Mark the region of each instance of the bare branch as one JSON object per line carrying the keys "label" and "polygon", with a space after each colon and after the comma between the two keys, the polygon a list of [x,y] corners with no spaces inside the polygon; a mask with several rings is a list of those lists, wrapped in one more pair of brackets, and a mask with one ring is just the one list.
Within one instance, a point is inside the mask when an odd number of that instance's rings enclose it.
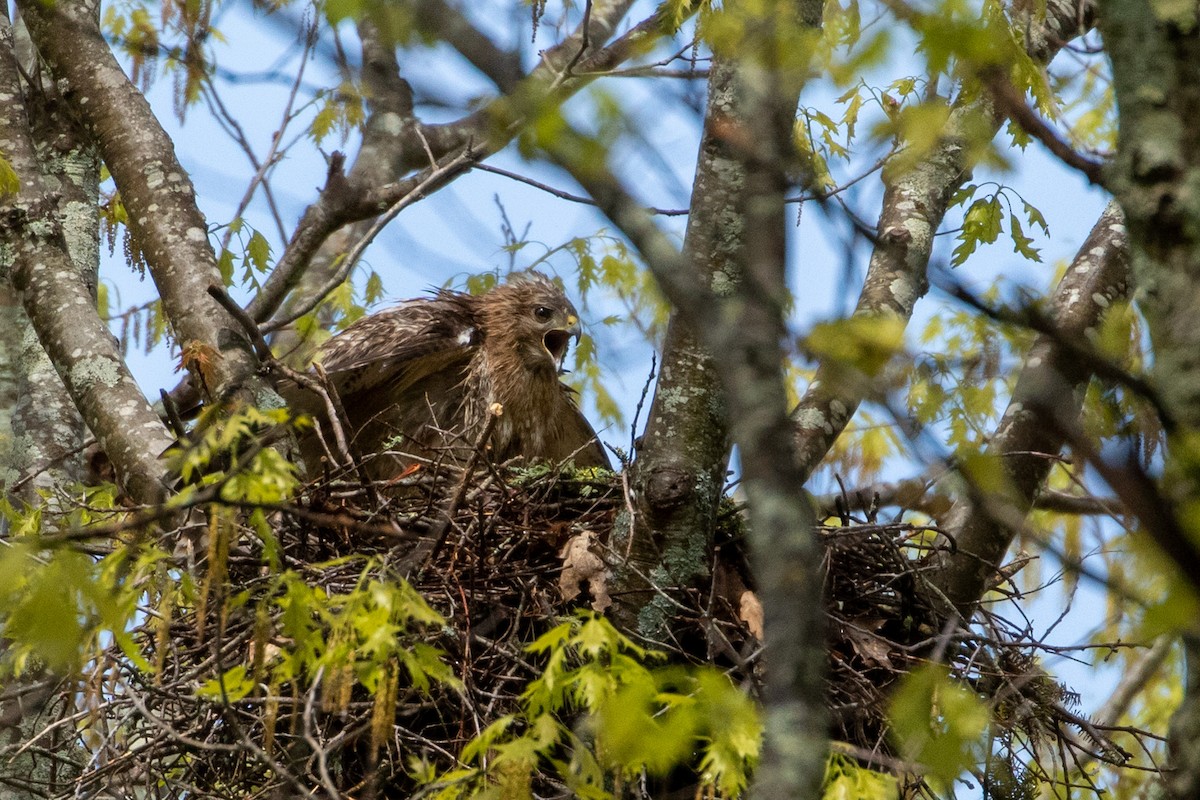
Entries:
{"label": "bare branch", "polygon": [[[381,108],[370,115],[364,130],[363,145],[350,172],[332,197],[328,186],[316,203],[307,209],[262,293],[249,309],[253,317],[265,322],[304,279],[308,291],[282,314],[291,317],[296,307],[307,303],[316,288],[328,282],[337,254],[323,251],[320,260],[322,273],[310,282],[303,276],[328,237],[342,226],[373,218],[397,202],[429,176],[428,153],[441,160],[467,154],[479,160],[498,152],[516,135],[531,115],[562,103],[602,72],[650,48],[663,33],[663,19],[656,13],[601,49],[632,4],[629,0],[611,0],[596,4],[584,27],[543,53],[542,62],[506,94],[464,118],[450,123],[423,126],[412,114],[411,100]],[[402,83],[392,54],[380,52],[369,30],[362,30],[364,43],[375,53],[373,79],[394,89]],[[585,42],[591,43],[569,75],[562,72],[580,52]],[[423,169],[418,175],[399,181],[396,176],[410,169]],[[366,230],[354,230],[350,238],[359,239]]]}
{"label": "bare branch", "polygon": [[[884,171],[884,197],[868,271],[854,314],[858,316],[884,316],[909,321],[916,303],[928,290],[927,270],[935,234],[944,217],[951,196],[970,174],[968,141],[984,126],[994,134],[1005,120],[988,96],[957,100],[935,146],[906,172]],[[847,425],[871,387],[874,374],[848,375],[845,366],[822,363],[804,396],[792,413],[803,472],[809,477]],[[1039,26],[1033,16],[1024,37],[1030,54],[1041,63],[1047,63],[1090,17],[1090,0],[1053,0],[1046,4],[1046,17]],[[903,16],[915,13],[898,2],[888,4]]]}
{"label": "bare branch", "polygon": [[1103,164],[1083,156],[1060,138],[1028,105],[1012,85],[1007,76],[993,68],[984,72],[981,76],[999,112],[1016,122],[1024,131],[1038,140],[1055,156],[1065,164],[1079,171],[1094,185],[1104,185]]}
{"label": "bare branch", "polygon": [[948,516],[946,527],[957,543],[957,551],[945,558],[938,583],[946,594],[962,610],[976,602],[1011,542],[1014,530],[1001,522],[1009,516],[1024,517],[1050,468],[1050,461],[1038,454],[1058,452],[1064,443],[1065,432],[1075,426],[1082,404],[1082,394],[1093,369],[1059,342],[1084,339],[1086,332],[1096,326],[1107,307],[1127,294],[1130,280],[1127,236],[1119,208],[1111,203],[1097,222],[1055,291],[1051,315],[1058,335],[1041,335],[1034,343],[1007,408],[985,454],[997,459],[1010,488],[1006,493],[990,493],[986,502],[979,497],[961,500]]}

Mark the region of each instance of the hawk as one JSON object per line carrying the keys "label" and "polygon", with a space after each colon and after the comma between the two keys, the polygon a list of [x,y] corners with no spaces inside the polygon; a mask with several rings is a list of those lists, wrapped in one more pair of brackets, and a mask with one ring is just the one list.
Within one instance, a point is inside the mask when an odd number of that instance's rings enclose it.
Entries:
{"label": "hawk", "polygon": [[354,449],[361,455],[387,453],[372,460],[368,468],[375,477],[388,478],[421,458],[464,461],[484,430],[495,403],[503,407],[486,444],[490,460],[500,462],[516,457],[554,462],[573,461],[577,467],[610,467],[609,460],[595,433],[574,402],[574,391],[559,381],[571,340],[580,336],[579,314],[560,288],[542,273],[531,271],[515,274],[480,296],[440,289],[430,296],[408,300],[388,310],[362,318],[324,344],[317,357],[341,399],[347,415]]}

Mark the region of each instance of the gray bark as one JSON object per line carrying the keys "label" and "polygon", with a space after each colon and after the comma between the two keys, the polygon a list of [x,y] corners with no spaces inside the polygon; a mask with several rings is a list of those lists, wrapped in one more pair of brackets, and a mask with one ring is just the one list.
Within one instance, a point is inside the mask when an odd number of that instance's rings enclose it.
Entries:
{"label": "gray bark", "polygon": [[679,315],[711,352],[726,393],[733,437],[742,455],[742,484],[748,499],[755,572],[765,615],[765,748],[754,791],[758,797],[818,797],[827,748],[823,677],[826,657],[820,594],[819,558],[812,511],[799,489],[803,481],[787,414],[784,370],[785,240],[784,190],[789,174],[797,174],[797,155],[792,151],[791,128],[803,75],[794,51],[787,62],[777,48],[789,33],[819,23],[818,4],[770,4],[761,17],[746,15],[746,40],[739,43],[740,59],[718,52],[717,59],[733,66],[735,107],[721,108],[723,137],[745,171],[744,183],[719,187],[735,200],[730,211],[739,217],[741,230],[734,239],[721,242],[735,268],[716,285],[694,269],[605,165],[579,162],[579,153],[589,151],[567,137],[553,144],[552,156],[590,193],[601,209],[636,246]]}
{"label": "gray bark", "polygon": [[[128,213],[131,236],[149,267],[175,338],[187,350],[202,351],[208,362],[200,377],[213,397],[244,388],[261,391],[262,383],[255,380],[256,361],[237,322],[207,293],[207,286],[221,282],[205,221],[197,206],[191,181],[175,156],[173,143],[159,124],[145,98],[128,79],[99,31],[95,1],[45,4],[31,0],[18,2],[35,44],[55,76],[69,83],[68,103],[94,137],[120,191]],[[271,403],[270,397],[256,396],[251,399],[258,404]]]}
{"label": "gray bark", "polygon": [[[663,345],[662,365],[637,458],[634,478],[637,516],[617,540],[618,549],[628,548],[629,558],[615,570],[615,593],[638,617],[623,622],[653,640],[662,637],[674,613],[670,601],[655,592],[655,587],[701,586],[710,569],[716,513],[723,488],[729,444],[725,396],[711,355],[681,315],[673,313]],[[739,209],[745,187],[745,168],[719,133],[721,122],[741,111],[734,87],[735,70],[730,62],[715,62],[710,73],[707,108],[683,253],[689,274],[707,285],[735,281],[740,267],[735,260],[745,227]]]}
{"label": "gray bark", "polygon": [[[1166,499],[1180,509],[1193,502],[1200,491],[1193,438],[1200,427],[1200,325],[1195,324],[1200,295],[1200,198],[1195,188],[1200,182],[1200,12],[1193,3],[1165,9],[1145,0],[1100,0],[1100,26],[1111,61],[1118,111],[1118,155],[1109,174],[1111,188],[1122,207],[1128,226],[1133,268],[1153,348],[1152,379],[1176,431],[1169,439],[1163,489]],[[1183,700],[1172,722],[1169,739],[1171,762],[1166,784],[1173,798],[1200,797],[1200,625],[1183,631],[1188,677]],[[1180,518],[1185,530],[1195,526]],[[1196,575],[1185,573],[1195,585]]]}
{"label": "gray bark", "polygon": [[[22,24],[15,25],[18,53],[26,51],[25,73],[36,76],[36,84],[26,87],[26,109],[31,112],[31,127],[47,189],[59,197],[58,212],[68,255],[95,300],[99,269],[99,220],[98,209],[100,161],[95,150],[78,131],[58,97],[60,89],[42,70]],[[18,393],[12,421],[13,445],[11,468],[15,476],[29,476],[20,496],[32,503],[40,490],[84,480],[85,458],[82,449],[86,433],[85,425],[23,310],[13,316],[14,330],[20,338],[17,354]]]}
{"label": "gray bark", "polygon": [[42,345],[80,412],[118,471],[127,491],[139,502],[156,502],[162,498],[161,467],[156,457],[172,442],[125,366],[114,341],[98,315],[92,291],[70,259],[55,204],[42,173],[24,108],[19,72],[12,48],[13,32],[6,16],[0,16],[0,103],[7,111],[0,119],[0,146],[20,179],[19,194],[2,199],[0,235],[13,257],[11,279]]}

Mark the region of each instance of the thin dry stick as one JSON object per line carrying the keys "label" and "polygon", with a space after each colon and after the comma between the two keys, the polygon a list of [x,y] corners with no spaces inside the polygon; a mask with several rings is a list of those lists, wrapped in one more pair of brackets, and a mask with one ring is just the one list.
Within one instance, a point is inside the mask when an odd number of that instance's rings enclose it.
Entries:
{"label": "thin dry stick", "polygon": [[365,250],[388,223],[396,217],[400,212],[424,198],[428,192],[442,182],[469,168],[477,158],[474,150],[468,146],[441,166],[433,169],[410,191],[400,198],[378,217],[368,230],[345,255],[341,265],[332,277],[314,293],[312,298],[287,317],[276,319],[263,326],[264,332],[271,333],[289,325],[317,308],[327,295],[339,287],[348,277]]}
{"label": "thin dry stick", "polygon": [[249,337],[255,353],[264,367],[292,381],[303,388],[313,392],[321,399],[325,408],[343,466],[352,466],[355,462],[350,453],[339,413],[339,407],[321,383],[305,374],[289,367],[276,359],[265,339],[262,331],[245,310],[234,301],[222,287],[212,283],[208,288],[208,293],[221,304],[242,327]]}

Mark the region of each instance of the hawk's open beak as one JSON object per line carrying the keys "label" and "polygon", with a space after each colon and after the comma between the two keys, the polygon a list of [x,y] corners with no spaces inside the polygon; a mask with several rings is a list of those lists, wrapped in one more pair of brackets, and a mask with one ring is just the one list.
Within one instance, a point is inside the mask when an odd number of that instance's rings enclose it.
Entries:
{"label": "hawk's open beak", "polygon": [[557,370],[560,374],[565,371],[564,365],[572,337],[578,341],[580,330],[576,319],[572,316],[567,320],[573,325],[568,329],[555,329],[546,333],[543,340],[544,346],[554,362]]}

